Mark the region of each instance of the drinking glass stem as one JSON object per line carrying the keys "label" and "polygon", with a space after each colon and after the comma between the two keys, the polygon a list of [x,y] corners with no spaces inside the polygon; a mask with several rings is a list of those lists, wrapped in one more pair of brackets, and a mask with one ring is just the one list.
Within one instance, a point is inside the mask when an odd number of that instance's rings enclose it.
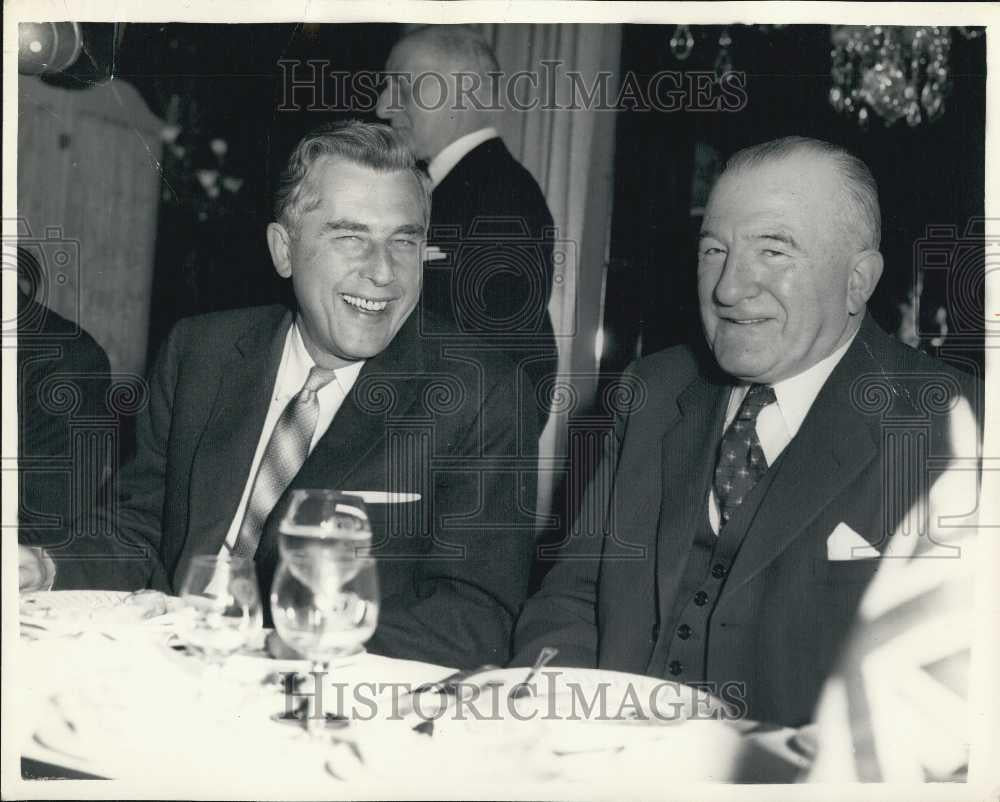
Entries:
{"label": "drinking glass stem", "polygon": [[322,737],[325,731],[326,718],[322,703],[322,692],[320,687],[324,679],[328,663],[318,660],[313,660],[311,668],[311,674],[314,680],[314,684],[312,702],[306,707],[305,729],[309,736],[316,738]]}

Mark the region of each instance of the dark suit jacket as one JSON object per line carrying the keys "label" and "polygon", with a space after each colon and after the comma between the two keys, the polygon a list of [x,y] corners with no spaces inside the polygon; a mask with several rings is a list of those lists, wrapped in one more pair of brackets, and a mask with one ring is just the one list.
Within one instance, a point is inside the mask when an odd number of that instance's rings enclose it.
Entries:
{"label": "dark suit jacket", "polygon": [[[864,589],[879,566],[879,559],[839,562],[827,561],[827,537],[843,521],[881,552],[903,513],[911,507],[932,460],[948,454],[946,414],[950,399],[962,392],[978,410],[983,388],[965,375],[893,340],[868,319],[822,389],[797,434],[775,466],[775,474],[725,580],[705,638],[706,680],[731,701],[744,702],[749,717],[795,726],[809,720],[821,683],[830,671]],[[619,418],[607,472],[599,472],[581,509],[601,517],[594,526],[578,525],[580,532],[597,531],[601,537],[571,537],[538,593],[527,602],[516,631],[514,663],[530,663],[544,644],[558,647],[563,664],[601,667],[638,673],[657,673],[650,661],[659,638],[671,638],[667,625],[697,528],[707,519],[707,501],[730,390],[729,382],[687,347],[662,351],[638,362],[633,373],[645,385],[647,402]],[[723,683],[743,683],[721,691]]]}
{"label": "dark suit jacket", "polygon": [[[110,384],[110,364],[105,350],[82,328],[19,292],[17,338],[19,451],[19,520],[23,525],[60,528],[82,508],[92,507],[114,461],[117,443],[107,442],[108,429],[116,430],[115,419],[107,401]],[[77,453],[74,448],[94,446],[94,452]]]}
{"label": "dark suit jacket", "polygon": [[[504,372],[484,368],[501,357],[482,351],[474,341],[446,355],[420,337],[414,313],[384,353],[367,361],[350,394],[290,486],[421,493],[421,503],[400,505],[369,505],[383,603],[378,630],[369,648],[385,654],[459,666],[506,660],[515,614],[526,593],[533,541],[530,517],[520,511],[533,509],[536,429],[532,415],[517,416],[525,405],[510,382],[488,382],[487,376]],[[242,493],[269,403],[291,314],[282,307],[259,307],[184,319],[172,331],[149,376],[149,405],[139,417],[137,458],[122,472],[117,510],[106,510],[114,537],[73,539],[64,549],[50,551],[57,562],[56,587],[156,588],[177,591],[191,556],[220,550]],[[256,556],[265,602],[276,561],[275,529],[283,501],[268,521]]]}
{"label": "dark suit jacket", "polygon": [[[500,347],[527,375],[534,386],[556,373],[556,342],[547,309],[553,282],[553,220],[542,192],[530,172],[514,159],[500,138],[493,138],[477,146],[458,162],[433,191],[432,212],[428,243],[445,253],[448,258],[426,262],[422,302],[426,309],[461,331],[472,333]],[[549,409],[539,409],[543,423]]]}

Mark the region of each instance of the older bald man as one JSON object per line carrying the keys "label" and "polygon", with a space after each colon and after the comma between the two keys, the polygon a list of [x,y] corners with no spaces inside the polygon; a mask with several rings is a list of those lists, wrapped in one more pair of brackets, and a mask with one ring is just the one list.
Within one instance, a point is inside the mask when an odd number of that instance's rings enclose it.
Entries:
{"label": "older bald man", "polygon": [[[548,308],[553,279],[553,219],[536,180],[510,153],[496,129],[499,113],[495,81],[501,80],[500,67],[487,41],[477,32],[467,27],[446,25],[421,27],[398,41],[387,60],[387,83],[379,98],[377,113],[402,135],[419,159],[425,160],[434,189],[423,294],[423,307],[463,332],[471,333],[506,352],[526,379],[537,387],[555,374],[557,351]],[[542,402],[535,411],[543,425],[549,410]],[[435,336],[442,333],[427,325],[424,332]]]}
{"label": "older bald man", "polygon": [[[983,387],[971,378],[892,339],[867,316],[866,305],[883,273],[877,188],[867,165],[835,144],[792,136],[750,148],[734,155],[710,196],[703,223],[698,261],[698,290],[707,349],[673,348],[645,358],[632,368],[646,400],[621,415],[607,468],[598,473],[564,553],[521,615],[515,637],[515,663],[531,662],[543,645],[558,647],[561,662],[655,675],[690,684],[704,684],[754,718],[794,726],[809,722],[823,681],[835,663],[866,587],[884,563],[883,552],[902,515],[919,507],[936,458],[949,456],[947,414],[960,395],[978,409]],[[919,513],[907,524],[914,537],[921,537]]]}

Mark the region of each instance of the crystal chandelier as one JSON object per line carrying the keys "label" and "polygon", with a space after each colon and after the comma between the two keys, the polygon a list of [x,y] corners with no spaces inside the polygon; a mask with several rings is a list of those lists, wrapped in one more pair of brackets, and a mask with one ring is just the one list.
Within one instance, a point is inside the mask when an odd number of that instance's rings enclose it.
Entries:
{"label": "crystal chandelier", "polygon": [[[836,111],[856,116],[860,125],[867,126],[872,112],[881,117],[888,127],[904,117],[908,125],[915,126],[925,120],[934,121],[943,113],[945,99],[950,90],[949,61],[952,31],[951,27],[866,26],[833,26],[831,33],[833,86],[828,97]],[[958,27],[957,31],[967,39],[981,35],[982,30]]]}
{"label": "crystal chandelier", "polygon": [[[668,44],[673,57],[679,61],[685,61],[691,54],[696,44],[694,35],[689,24],[680,24],[675,27]],[[733,63],[730,51],[733,41],[729,26],[722,28],[717,41],[718,49],[713,68],[716,79],[721,80],[723,75],[733,70]],[[754,27],[761,33],[765,35],[788,26],[784,24],[762,24],[754,26],[737,26],[741,27]],[[706,26],[704,30],[713,30]]]}

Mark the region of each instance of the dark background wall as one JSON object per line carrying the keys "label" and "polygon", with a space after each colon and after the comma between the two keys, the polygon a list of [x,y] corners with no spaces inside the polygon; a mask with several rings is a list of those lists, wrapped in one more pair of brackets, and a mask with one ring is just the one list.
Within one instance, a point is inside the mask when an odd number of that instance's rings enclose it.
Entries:
{"label": "dark background wall", "polygon": [[[176,320],[192,314],[289,299],[289,286],[275,275],[266,247],[265,228],[271,218],[271,199],[275,178],[295,143],[306,130],[322,122],[349,116],[375,120],[374,113],[353,111],[364,99],[347,96],[298,89],[289,95],[281,60],[296,63],[295,80],[309,81],[308,59],[326,62],[319,70],[347,73],[382,68],[400,26],[359,24],[312,25],[292,24],[130,24],[124,34],[116,61],[115,75],[136,85],[154,112],[170,124],[164,150],[149,347],[151,358]],[[217,155],[219,139],[226,144],[224,156]]]}
{"label": "dark background wall", "polygon": [[[983,211],[985,144],[985,35],[968,41],[955,36],[951,54],[951,90],[942,119],[910,128],[902,121],[888,128],[875,116],[865,130],[830,107],[830,27],[790,25],[764,34],[754,27],[730,26],[732,68],[746,74],[747,104],[737,112],[681,110],[669,113],[631,109],[617,112],[615,179],[608,274],[606,279],[604,371],[617,372],[634,357],[700,335],[695,292],[695,244],[700,218],[693,212],[710,176],[695,181],[696,152],[715,154],[721,161],[745,145],[793,133],[828,139],[849,146],[871,166],[881,190],[886,271],[871,307],[876,319],[891,332],[900,328],[899,303],[908,297],[919,261],[918,244],[930,224],[954,226],[960,235]],[[381,69],[401,26],[376,24],[131,24],[119,29],[114,75],[136,85],[153,112],[170,123],[165,139],[149,344],[151,356],[175,321],[186,315],[286,298],[287,286],[274,275],[264,238],[274,177],[297,138],[316,122],[348,116],[376,119],[371,111],[346,111],[362,99],[342,94],[326,107],[305,108],[309,92],[296,94],[297,110],[280,109],[287,89],[279,61],[325,60],[325,69],[346,72]],[[634,73],[640,86],[659,70],[712,70],[718,50],[718,26],[692,26],[696,43],[689,58],[678,62],[668,47],[674,25],[625,25],[621,71]],[[982,326],[968,321],[982,321],[982,273],[965,282],[964,310],[958,310],[944,272],[926,274],[920,327],[936,332],[933,317],[939,306],[948,307],[951,332],[943,350],[932,345],[929,332],[920,345],[947,358],[958,352],[982,366]],[[112,26],[91,26],[90,51],[60,82],[84,84],[111,64]],[[974,274],[983,242],[963,239]]]}

